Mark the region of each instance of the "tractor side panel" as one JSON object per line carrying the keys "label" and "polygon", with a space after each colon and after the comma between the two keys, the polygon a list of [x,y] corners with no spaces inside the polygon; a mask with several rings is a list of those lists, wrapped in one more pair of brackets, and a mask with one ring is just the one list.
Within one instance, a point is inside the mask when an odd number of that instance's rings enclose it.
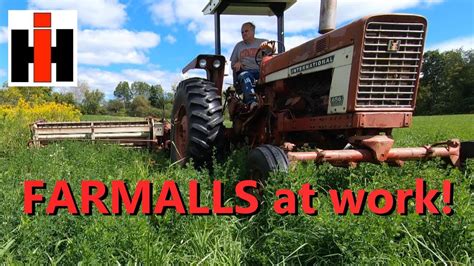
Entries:
{"label": "tractor side panel", "polygon": [[343,113],[347,113],[347,104],[349,89],[350,78],[352,65],[353,51],[354,46],[350,46],[336,51],[336,63],[334,66],[330,90],[329,97],[327,113],[330,114]]}

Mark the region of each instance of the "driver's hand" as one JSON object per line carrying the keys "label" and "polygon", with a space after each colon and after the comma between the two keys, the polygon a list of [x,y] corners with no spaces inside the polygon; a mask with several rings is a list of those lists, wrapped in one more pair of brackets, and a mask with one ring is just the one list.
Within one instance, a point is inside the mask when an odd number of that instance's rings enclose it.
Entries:
{"label": "driver's hand", "polygon": [[237,62],[233,65],[233,70],[235,71],[239,71],[242,67],[242,63],[239,61]]}
{"label": "driver's hand", "polygon": [[260,48],[266,48],[264,47],[268,46],[268,41],[265,41],[260,44]]}
{"label": "driver's hand", "polygon": [[260,44],[260,49],[266,49],[271,50],[274,54],[276,50],[275,51],[275,46],[274,42],[266,41],[265,41]]}

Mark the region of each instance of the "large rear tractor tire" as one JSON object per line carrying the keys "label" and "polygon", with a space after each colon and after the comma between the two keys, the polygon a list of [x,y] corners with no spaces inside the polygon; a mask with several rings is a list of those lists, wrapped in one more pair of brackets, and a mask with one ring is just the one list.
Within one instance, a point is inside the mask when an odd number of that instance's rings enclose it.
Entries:
{"label": "large rear tractor tire", "polygon": [[289,165],[289,161],[287,156],[284,151],[280,148],[272,145],[265,144],[258,147],[250,151],[248,158],[248,164],[250,173],[250,178],[256,180],[260,181],[264,183],[272,172],[281,172],[288,173]]}
{"label": "large rear tractor tire", "polygon": [[181,82],[178,86],[175,97],[172,114],[171,137],[171,161],[183,165],[192,159],[196,167],[200,167],[205,166],[211,162],[213,149],[216,145],[219,132],[223,126],[223,120],[221,97],[213,83],[201,78],[191,78]]}

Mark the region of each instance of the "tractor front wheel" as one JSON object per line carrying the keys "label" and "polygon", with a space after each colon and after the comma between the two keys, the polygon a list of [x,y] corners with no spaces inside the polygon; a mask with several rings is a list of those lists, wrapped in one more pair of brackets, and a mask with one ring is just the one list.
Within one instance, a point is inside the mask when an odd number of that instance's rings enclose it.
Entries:
{"label": "tractor front wheel", "polygon": [[221,98],[218,94],[218,90],[213,83],[201,78],[191,78],[181,82],[178,86],[175,97],[172,114],[171,137],[171,161],[183,165],[191,159],[194,161],[195,166],[199,167],[204,166],[211,161],[212,155],[212,151],[218,139],[217,137],[223,124],[223,119]]}
{"label": "tractor front wheel", "polygon": [[266,144],[267,145],[262,145],[250,151],[248,158],[248,163],[250,174],[250,178],[256,180],[264,182],[269,177],[270,173],[275,172],[282,172],[287,173],[289,168],[289,161],[287,156],[284,151],[280,148],[275,146]]}

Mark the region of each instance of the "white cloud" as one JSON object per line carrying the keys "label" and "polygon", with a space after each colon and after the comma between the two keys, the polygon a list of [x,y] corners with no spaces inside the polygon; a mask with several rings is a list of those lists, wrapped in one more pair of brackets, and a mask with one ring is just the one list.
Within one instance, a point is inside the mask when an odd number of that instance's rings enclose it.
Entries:
{"label": "white cloud", "polygon": [[[256,32],[256,37],[260,38],[264,37],[267,38],[276,39],[276,25],[271,28],[265,25],[272,23],[270,22],[276,20],[271,17],[243,16],[221,16],[221,44],[224,49],[234,46],[238,41],[241,41],[240,29],[243,22],[252,21],[257,25]],[[214,46],[214,21],[212,16],[202,16],[205,18],[195,22],[199,25],[196,31],[196,43],[203,45]]]}
{"label": "white cloud", "polygon": [[189,23],[187,29],[192,32],[194,32],[198,30],[198,24],[195,22],[193,21]]}
{"label": "white cloud", "polygon": [[165,36],[164,40],[165,38],[165,42],[166,41],[171,44],[174,44],[177,40],[173,35],[167,34],[169,35]]}
{"label": "white cloud", "polygon": [[87,68],[81,67],[78,71],[78,79],[85,81],[94,89],[99,89],[105,93],[107,98],[112,98],[114,89],[120,81],[127,81],[130,83],[136,81],[142,81],[152,85],[161,84],[165,91],[170,91],[173,84],[176,84],[183,79],[183,74],[176,72],[171,72],[158,69],[147,70],[129,69],[125,69],[119,72],[108,71],[97,68]]}
{"label": "white cloud", "polygon": [[3,43],[7,43],[8,41],[8,28],[3,26],[1,27],[0,28],[0,44]]}
{"label": "white cloud", "polygon": [[[162,0],[157,3],[150,5],[149,10],[155,23],[168,25],[179,24],[184,26],[195,35],[195,40],[197,44],[210,47],[214,47],[214,17],[203,15],[202,10],[210,0]],[[285,14],[285,46],[287,50],[318,36],[319,13],[320,1],[314,0],[298,0]],[[341,25],[362,17],[372,14],[399,12],[409,8],[418,7],[426,7],[443,2],[445,0],[407,0],[385,1],[363,0],[347,0],[338,2],[337,17],[337,25]],[[222,15],[221,20],[221,43],[223,55],[228,59],[235,44],[241,40],[240,27],[244,22],[251,21],[257,25],[256,36],[262,38],[277,39],[276,26],[276,18],[264,16],[234,16]],[[225,82],[232,83],[232,77],[225,77]]]}
{"label": "white cloud", "polygon": [[84,30],[79,32],[78,55],[78,60],[80,64],[96,65],[103,66],[120,63],[139,64],[143,64],[148,62],[147,51],[151,48],[156,47],[160,41],[160,36],[152,32],[135,32],[123,29],[118,30]]}
{"label": "white cloud", "polygon": [[127,30],[122,28],[127,19],[126,6],[117,0],[84,0],[80,1],[70,0],[63,0],[59,1],[51,0],[28,0],[28,7],[31,9],[73,9],[78,10],[79,23],[83,26],[88,27],[99,28],[79,31],[78,42],[78,62],[82,64],[104,66],[123,63],[134,64],[143,64],[149,61],[147,54],[148,50],[158,45],[160,41],[160,36],[152,32],[136,32]]}
{"label": "white cloud", "polygon": [[[352,21],[371,14],[391,13],[414,7],[426,6],[440,3],[445,0],[407,0],[385,1],[363,0],[350,0],[346,1],[338,1],[336,15],[337,25]],[[320,1],[310,0],[300,0],[285,13],[285,29],[287,33],[296,33],[308,30],[313,30],[317,32],[319,24]]]}
{"label": "white cloud", "polygon": [[176,16],[174,12],[173,11],[173,4],[170,0],[170,2],[166,1],[161,1],[163,2],[156,3],[152,5],[151,5],[149,9],[152,14],[152,18],[155,23],[158,24],[163,23],[167,25],[170,25],[176,23]]}
{"label": "white cloud", "polygon": [[153,21],[157,24],[163,24],[168,25],[173,24],[179,22],[185,22],[191,20],[199,20],[203,16],[202,12],[201,12],[208,0],[195,0],[191,1],[187,0],[162,0],[158,2],[150,5],[149,10],[151,13]]}
{"label": "white cloud", "polygon": [[426,3],[429,7],[429,5],[438,4],[444,2],[444,0],[425,0]]}
{"label": "white cloud", "polygon": [[[213,16],[204,16],[202,10],[209,0],[197,0],[193,1],[179,0],[164,0],[151,6],[150,11],[155,22],[169,25],[177,23],[187,25],[187,29],[195,34],[197,44],[209,46],[214,46],[214,23]],[[285,14],[285,30],[286,36],[285,41],[288,47],[294,47],[298,41],[304,41],[318,36],[319,13],[320,1],[314,0],[298,0]],[[408,0],[386,1],[362,0],[348,0],[346,1],[338,1],[337,16],[337,24],[339,25],[362,17],[370,14],[395,12],[414,7],[424,7],[440,3],[445,0]],[[241,39],[239,32],[242,23],[248,21],[253,21],[257,26],[256,36],[276,39],[276,18],[263,16],[229,16],[223,15],[221,18],[221,35],[222,49],[227,50],[231,49],[235,43]]]}
{"label": "white cloud", "polygon": [[288,50],[297,46],[310,40],[314,38],[314,36],[295,35],[294,36],[286,37],[285,38],[285,46],[286,50]]}
{"label": "white cloud", "polygon": [[7,74],[5,70],[6,69],[0,69],[0,78],[5,77]]}
{"label": "white cloud", "polygon": [[63,9],[78,10],[78,17],[80,25],[90,26],[100,28],[121,28],[127,19],[127,14],[125,10],[126,6],[117,0],[83,0],[79,1],[73,0],[28,0],[28,7],[31,9]]}
{"label": "white cloud", "polygon": [[147,70],[135,69],[124,69],[117,72],[104,70],[99,68],[80,67],[78,71],[78,79],[82,81],[86,81],[92,89],[98,89],[105,93],[107,99],[113,98],[113,93],[117,85],[121,81],[128,81],[130,84],[135,81],[142,81],[152,85],[160,84],[166,92],[170,92],[173,85],[177,85],[182,80],[192,77],[205,77],[206,75],[205,71],[196,69],[191,70],[184,74],[177,70],[176,72],[168,71],[160,69],[159,67],[153,66],[153,69],[151,68]]}
{"label": "white cloud", "polygon": [[465,50],[474,49],[474,35],[470,35],[472,36],[466,36],[444,41],[430,46],[425,50],[434,50],[447,51],[455,49],[463,48]]}
{"label": "white cloud", "polygon": [[28,0],[28,7],[31,9],[69,9],[78,10],[78,18],[81,26],[94,28],[79,31],[78,42],[78,62],[82,64],[104,66],[123,63],[134,64],[143,64],[149,61],[147,54],[148,50],[158,45],[160,41],[160,36],[152,32],[140,32],[130,31],[122,28],[127,20],[126,5],[119,2],[119,0],[83,0],[79,1],[71,0]]}

